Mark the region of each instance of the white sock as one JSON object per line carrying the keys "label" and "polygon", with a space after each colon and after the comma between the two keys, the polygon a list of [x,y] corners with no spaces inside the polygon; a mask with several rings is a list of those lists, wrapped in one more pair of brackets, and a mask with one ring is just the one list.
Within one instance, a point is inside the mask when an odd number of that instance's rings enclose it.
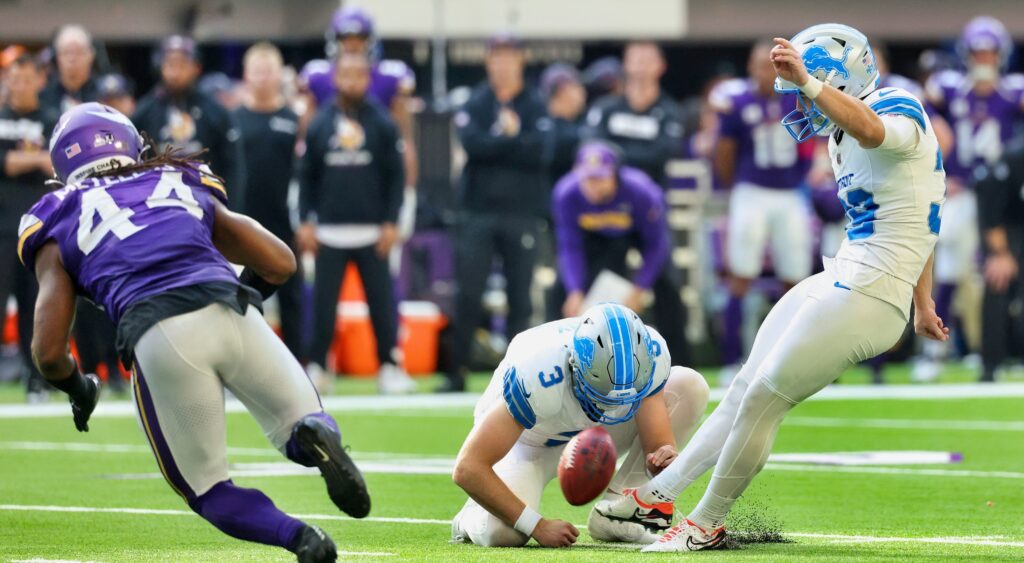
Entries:
{"label": "white sock", "polygon": [[782,420],[794,404],[774,391],[763,379],[758,379],[751,386],[744,397],[733,428],[722,450],[711,481],[704,496],[690,516],[691,520],[709,532],[722,525],[728,512],[766,462]]}

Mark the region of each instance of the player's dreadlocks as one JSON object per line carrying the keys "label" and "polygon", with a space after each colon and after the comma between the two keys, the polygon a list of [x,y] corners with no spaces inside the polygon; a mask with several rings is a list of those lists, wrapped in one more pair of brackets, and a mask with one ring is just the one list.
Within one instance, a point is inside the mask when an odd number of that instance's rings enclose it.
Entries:
{"label": "player's dreadlocks", "polygon": [[153,148],[154,144],[147,134],[143,133],[146,148],[144,149],[139,162],[126,165],[115,165],[110,168],[92,173],[90,177],[120,176],[166,166],[189,169],[204,175],[209,176],[223,184],[225,180],[211,172],[200,170],[200,166],[208,163],[202,158],[209,150],[205,148],[194,152],[186,153],[181,149],[170,145],[166,146],[162,152],[157,153]]}

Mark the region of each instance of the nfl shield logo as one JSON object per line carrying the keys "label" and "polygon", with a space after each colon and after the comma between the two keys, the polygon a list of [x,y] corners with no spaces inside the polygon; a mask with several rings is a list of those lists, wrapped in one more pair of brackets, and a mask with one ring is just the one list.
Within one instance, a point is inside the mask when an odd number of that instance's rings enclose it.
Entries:
{"label": "nfl shield logo", "polygon": [[76,156],[81,153],[81,148],[79,143],[75,143],[65,149],[66,158],[70,159]]}

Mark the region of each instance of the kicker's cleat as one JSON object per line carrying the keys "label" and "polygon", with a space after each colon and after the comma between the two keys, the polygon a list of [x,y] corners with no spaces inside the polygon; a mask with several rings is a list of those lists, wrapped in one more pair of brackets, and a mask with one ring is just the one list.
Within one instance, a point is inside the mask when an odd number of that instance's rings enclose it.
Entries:
{"label": "kicker's cleat", "polygon": [[724,527],[720,527],[709,533],[688,519],[673,527],[657,541],[643,548],[641,552],[684,552],[714,549],[722,545],[726,537],[726,531]]}
{"label": "kicker's cleat", "polygon": [[362,518],[368,515],[370,510],[370,499],[365,482],[358,468],[341,446],[340,435],[320,419],[313,416],[308,416],[297,422],[294,434],[300,447],[307,456],[314,461],[327,485],[329,496],[336,506],[345,513],[355,518]]}
{"label": "kicker's cleat", "polygon": [[595,506],[594,511],[604,518],[637,524],[654,533],[661,534],[671,526],[674,513],[674,507],[672,503],[665,503],[649,504],[640,500],[635,489],[624,489],[621,496],[614,500],[603,500]]}
{"label": "kicker's cleat", "polygon": [[97,376],[93,374],[86,374],[84,377],[89,387],[89,396],[81,403],[77,402],[73,399],[70,399],[75,427],[80,432],[89,432],[88,422],[91,415],[98,403],[100,396],[100,382]]}
{"label": "kicker's cleat", "polygon": [[292,550],[296,555],[299,563],[329,563],[337,560],[337,550],[333,541],[319,527],[308,525],[300,531],[294,547]]}

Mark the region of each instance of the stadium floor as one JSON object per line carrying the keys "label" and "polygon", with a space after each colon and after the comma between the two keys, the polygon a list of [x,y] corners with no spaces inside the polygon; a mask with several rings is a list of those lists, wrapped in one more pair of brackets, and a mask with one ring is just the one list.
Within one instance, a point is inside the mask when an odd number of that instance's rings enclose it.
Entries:
{"label": "stadium floor", "polygon": [[[964,385],[866,387],[858,385],[835,385],[820,398],[798,406],[784,424],[774,451],[778,453],[738,505],[729,525],[771,537],[780,530],[787,543],[748,543],[731,550],[696,555],[702,558],[744,561],[816,560],[1021,560],[1024,556],[1024,384],[1012,383],[991,387]],[[127,401],[106,401],[87,434],[75,433],[63,401],[54,400],[51,405],[29,409],[16,404],[0,404],[0,561],[289,561],[288,552],[229,539],[192,513],[161,479]],[[513,551],[449,544],[449,520],[466,498],[449,480],[452,459],[470,427],[472,394],[375,400],[350,396],[372,390],[372,383],[359,381],[339,385],[340,396],[326,398],[327,409],[337,418],[355,458],[365,470],[375,505],[371,517],[361,522],[345,518],[330,504],[319,477],[289,463],[269,447],[250,416],[236,411],[229,415],[229,457],[237,484],[261,488],[285,510],[322,526],[337,542],[345,560],[642,560],[635,547],[597,544],[584,533],[572,550],[559,552],[527,548]],[[554,482],[544,494],[544,514],[584,525],[589,507],[568,507]],[[689,489],[676,507],[689,510],[703,490],[706,478]],[[0,402],[13,403],[20,396],[13,387],[1,387]],[[892,379],[901,381],[906,371],[897,367]],[[486,379],[476,377],[471,388],[481,389]],[[835,456],[836,452],[860,452],[854,456]],[[885,456],[868,456],[862,452],[888,452]]]}

